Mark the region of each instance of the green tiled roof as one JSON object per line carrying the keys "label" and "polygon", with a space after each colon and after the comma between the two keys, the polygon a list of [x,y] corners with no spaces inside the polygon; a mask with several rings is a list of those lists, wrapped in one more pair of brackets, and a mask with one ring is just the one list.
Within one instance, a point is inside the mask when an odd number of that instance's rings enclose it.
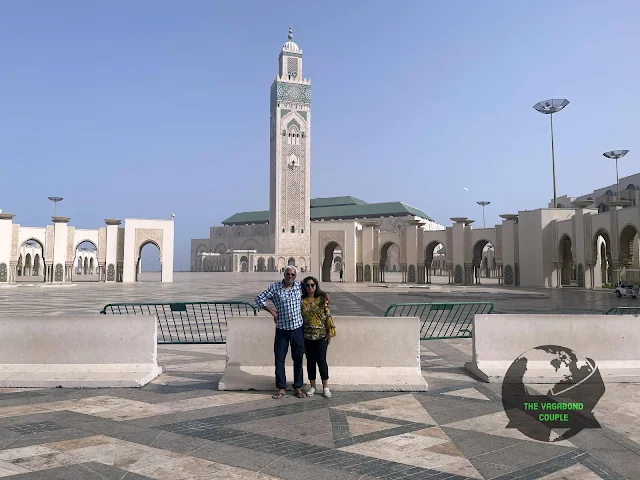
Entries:
{"label": "green tiled roof", "polygon": [[[343,197],[318,198],[312,199],[310,203],[311,221],[320,220],[366,218],[372,219],[383,216],[403,216],[414,215],[429,220],[433,220],[422,211],[402,202],[368,203],[354,197],[347,196]],[[257,211],[255,212],[243,212],[237,213],[222,221],[222,225],[261,224],[269,223],[269,211]]]}
{"label": "green tiled roof", "polygon": [[368,203],[358,198],[347,196],[343,196],[341,197],[336,197],[320,198],[312,199],[310,203],[310,208],[321,207],[331,207],[335,206],[356,205],[364,205]]}

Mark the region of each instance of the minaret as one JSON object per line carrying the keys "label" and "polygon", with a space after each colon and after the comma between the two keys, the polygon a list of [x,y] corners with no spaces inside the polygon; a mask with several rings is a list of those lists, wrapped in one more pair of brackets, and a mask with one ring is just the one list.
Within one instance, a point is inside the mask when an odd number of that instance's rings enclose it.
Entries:
{"label": "minaret", "polygon": [[287,42],[283,45],[279,58],[279,72],[271,87],[270,116],[271,127],[270,142],[270,250],[276,254],[310,257],[310,113],[311,81],[302,77],[302,51],[293,40],[293,33],[290,27]]}

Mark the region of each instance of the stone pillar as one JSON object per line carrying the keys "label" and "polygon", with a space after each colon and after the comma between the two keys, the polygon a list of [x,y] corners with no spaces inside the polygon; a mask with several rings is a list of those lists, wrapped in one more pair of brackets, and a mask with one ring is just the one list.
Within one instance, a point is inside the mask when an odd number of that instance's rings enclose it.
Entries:
{"label": "stone pillar", "polygon": [[[452,241],[453,248],[451,253],[452,267],[452,283],[459,285],[465,284],[465,278],[466,276],[464,270],[465,266],[465,223],[468,219],[465,217],[452,217],[451,220],[455,222],[451,229]],[[447,249],[447,256],[449,255],[449,251]]]}
{"label": "stone pillar", "polygon": [[68,281],[67,270],[67,249],[68,237],[67,233],[69,217],[62,217],[56,216],[51,218],[54,223],[54,233],[53,264],[53,282],[57,283],[61,283]]}
{"label": "stone pillar", "polygon": [[13,227],[12,220],[14,216],[13,214],[5,213],[0,213],[0,284],[13,282],[11,281],[13,267],[11,267],[12,262],[17,263],[17,257],[12,259]]}
{"label": "stone pillar", "polygon": [[106,269],[105,280],[107,282],[116,282],[118,277],[118,270],[117,253],[118,231],[121,221],[116,219],[105,219],[107,233],[106,234],[106,256],[105,265]]}

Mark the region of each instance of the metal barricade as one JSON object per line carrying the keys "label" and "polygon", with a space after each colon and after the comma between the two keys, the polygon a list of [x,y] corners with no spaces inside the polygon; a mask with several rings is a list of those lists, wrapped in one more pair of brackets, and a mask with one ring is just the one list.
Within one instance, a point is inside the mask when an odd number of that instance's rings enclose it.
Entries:
{"label": "metal barricade", "polygon": [[228,317],[251,316],[257,316],[257,308],[248,302],[219,301],[217,302],[187,302],[165,303],[126,303],[108,304],[102,310],[100,314],[142,315],[156,315],[158,319],[158,344],[166,344],[200,343],[205,344],[226,344],[227,321]]}
{"label": "metal barricade", "polygon": [[402,303],[390,305],[385,312],[384,317],[420,317],[423,321],[420,336],[422,340],[464,338],[472,338],[472,323],[475,314],[490,314],[495,306],[489,302],[455,302],[453,303]]}
{"label": "metal barricade", "polygon": [[640,307],[614,307],[603,313],[606,315],[633,315],[637,316],[640,315]]}

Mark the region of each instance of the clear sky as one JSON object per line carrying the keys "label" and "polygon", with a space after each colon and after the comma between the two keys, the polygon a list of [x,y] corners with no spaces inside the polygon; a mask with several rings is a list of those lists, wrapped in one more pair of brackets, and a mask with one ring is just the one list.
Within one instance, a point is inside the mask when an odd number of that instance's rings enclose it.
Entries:
{"label": "clear sky", "polygon": [[625,1],[363,1],[282,2],[256,1],[29,1],[0,1],[0,209],[16,214],[15,222],[32,227],[48,224],[53,210],[47,196],[65,197],[57,210],[79,228],[99,228],[105,218],[176,218],[175,268],[189,269],[190,238],[208,237],[209,228],[236,212],[269,209],[269,88],[277,72],[277,59],[291,22],[296,41],[304,53],[304,77],[312,79],[312,197],[351,195],[369,202],[401,201],[418,208],[446,226],[454,215],[482,220],[477,200],[489,200],[487,224],[499,222],[499,214],[544,207],[552,196],[549,120],[531,108],[538,100],[567,97],[572,103],[554,119],[558,194],[579,195],[615,181],[615,165],[600,154],[609,149],[631,149],[631,153],[620,163],[620,176],[639,172],[640,56],[640,1]]}

